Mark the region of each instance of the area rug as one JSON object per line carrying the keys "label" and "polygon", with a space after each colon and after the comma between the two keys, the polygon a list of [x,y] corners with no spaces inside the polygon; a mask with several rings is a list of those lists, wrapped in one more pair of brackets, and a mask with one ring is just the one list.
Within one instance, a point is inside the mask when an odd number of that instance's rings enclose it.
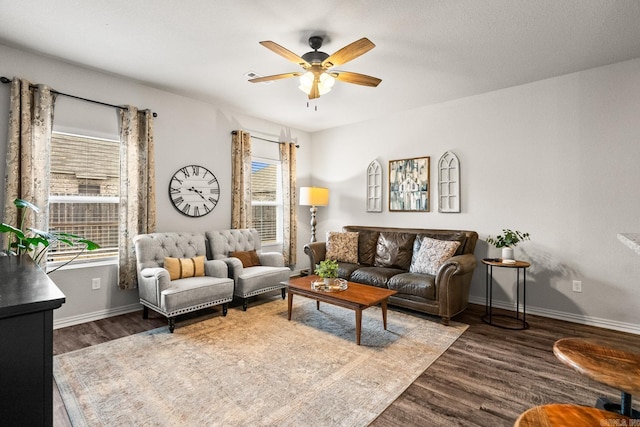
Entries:
{"label": "area rug", "polygon": [[286,301],[276,300],[250,307],[246,312],[230,309],[227,317],[210,317],[188,325],[178,324],[173,335],[164,327],[57,356],[54,360],[54,375],[72,424],[78,426],[367,426],[463,333],[467,326],[453,321],[447,328],[434,318],[425,318],[392,310],[388,311],[388,330],[383,330],[381,310],[375,306],[363,312],[361,346],[355,344],[355,315],[353,311],[325,304],[317,311],[315,301],[295,297],[292,320],[288,322]]}

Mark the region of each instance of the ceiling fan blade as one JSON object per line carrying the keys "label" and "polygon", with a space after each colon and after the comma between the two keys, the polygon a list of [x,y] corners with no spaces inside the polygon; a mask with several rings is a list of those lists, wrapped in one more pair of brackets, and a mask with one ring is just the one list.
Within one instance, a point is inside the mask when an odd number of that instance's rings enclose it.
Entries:
{"label": "ceiling fan blade", "polygon": [[375,44],[366,38],[362,38],[340,49],[331,55],[322,62],[322,66],[325,68],[329,68],[334,66],[338,66],[354,59],[362,55],[375,47]]}
{"label": "ceiling fan blade", "polygon": [[308,99],[315,99],[320,97],[319,86],[319,74],[315,74],[310,93],[308,95]]}
{"label": "ceiling fan blade", "polygon": [[306,69],[311,66],[308,62],[296,54],[272,41],[261,41],[260,44],[267,48],[291,62],[295,63],[301,66]]}
{"label": "ceiling fan blade", "polygon": [[290,73],[286,73],[274,75],[259,77],[248,80],[249,82],[256,83],[264,82],[299,76],[303,74],[303,72],[292,72]]}
{"label": "ceiling fan blade", "polygon": [[382,80],[378,78],[362,74],[351,72],[343,72],[338,71],[329,73],[337,79],[337,80],[349,83],[373,87],[377,87]]}

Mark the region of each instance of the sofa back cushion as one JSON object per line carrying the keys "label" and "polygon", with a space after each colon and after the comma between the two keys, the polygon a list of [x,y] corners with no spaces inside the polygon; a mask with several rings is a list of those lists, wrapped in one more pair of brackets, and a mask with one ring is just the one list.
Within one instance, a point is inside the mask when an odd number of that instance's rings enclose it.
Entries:
{"label": "sofa back cushion", "polygon": [[372,266],[374,265],[377,249],[377,244],[380,233],[378,231],[368,230],[358,231],[358,264],[368,266]]}
{"label": "sofa back cushion", "polygon": [[164,257],[181,258],[190,258],[198,256],[206,255],[206,249],[204,236],[199,233],[180,232],[180,233],[170,232],[164,233],[155,233],[136,235],[133,240],[135,247],[138,271],[145,268],[164,267]]}
{"label": "sofa back cushion", "polygon": [[261,242],[259,234],[256,229],[230,229],[226,230],[206,231],[206,235],[210,252],[209,255],[212,259],[223,259],[228,258],[230,253],[238,251],[250,251],[255,250],[259,255],[261,251]]}
{"label": "sofa back cushion", "polygon": [[416,235],[412,233],[392,232],[382,231],[379,235],[377,243],[376,254],[374,262],[374,266],[381,267],[397,268],[408,271],[411,264],[414,242]]}
{"label": "sofa back cushion", "polygon": [[[478,239],[478,235],[476,231],[462,230],[434,229],[422,228],[379,227],[375,226],[352,225],[343,226],[343,231],[351,231],[360,233],[361,240],[364,232],[378,233],[385,232],[395,232],[419,234],[440,240],[458,240],[452,237],[459,234],[461,243],[456,252],[456,255],[465,254],[474,254],[475,247]],[[359,249],[359,258],[362,257],[362,245]],[[365,264],[361,259],[361,263]]]}

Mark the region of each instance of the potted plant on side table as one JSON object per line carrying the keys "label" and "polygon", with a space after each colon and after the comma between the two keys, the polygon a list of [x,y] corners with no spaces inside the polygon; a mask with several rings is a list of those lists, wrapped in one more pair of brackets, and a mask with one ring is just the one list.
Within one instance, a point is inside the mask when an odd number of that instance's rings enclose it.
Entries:
{"label": "potted plant on side table", "polygon": [[315,269],[314,271],[316,275],[324,279],[324,282],[326,285],[330,285],[334,279],[338,277],[338,263],[334,260],[324,260],[315,265]]}
{"label": "potted plant on side table", "polygon": [[517,231],[518,230],[503,229],[501,234],[498,235],[494,238],[490,236],[486,240],[488,243],[493,245],[497,248],[502,249],[502,263],[512,264],[515,263],[514,250],[513,248],[522,241],[531,239],[529,233]]}

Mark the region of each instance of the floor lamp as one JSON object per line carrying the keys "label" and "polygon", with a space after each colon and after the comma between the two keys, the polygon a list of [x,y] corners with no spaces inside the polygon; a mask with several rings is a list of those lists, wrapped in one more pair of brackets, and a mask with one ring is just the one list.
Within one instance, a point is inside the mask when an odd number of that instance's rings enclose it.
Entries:
{"label": "floor lamp", "polygon": [[329,199],[329,191],[327,188],[315,187],[300,187],[300,193],[299,204],[305,206],[311,206],[310,210],[311,214],[311,242],[316,242],[316,227],[317,223],[316,220],[317,206],[327,206]]}

